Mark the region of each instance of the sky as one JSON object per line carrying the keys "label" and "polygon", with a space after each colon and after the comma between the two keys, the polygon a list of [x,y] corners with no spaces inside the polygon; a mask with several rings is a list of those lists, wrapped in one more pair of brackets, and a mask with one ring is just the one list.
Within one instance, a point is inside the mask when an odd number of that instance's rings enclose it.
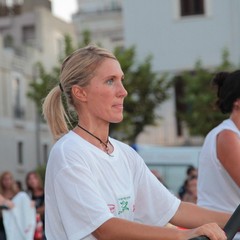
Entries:
{"label": "sky", "polygon": [[75,0],[51,0],[52,2],[52,11],[54,15],[68,22],[72,21],[71,20],[71,14],[75,13],[77,10],[77,1]]}

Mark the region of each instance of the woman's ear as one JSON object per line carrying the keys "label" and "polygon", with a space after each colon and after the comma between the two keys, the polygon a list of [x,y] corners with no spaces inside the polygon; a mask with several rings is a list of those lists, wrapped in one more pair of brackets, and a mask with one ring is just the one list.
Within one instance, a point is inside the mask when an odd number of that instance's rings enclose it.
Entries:
{"label": "woman's ear", "polygon": [[234,106],[236,109],[240,109],[240,99],[239,97],[236,101],[235,99]]}
{"label": "woman's ear", "polygon": [[72,94],[75,99],[85,102],[87,98],[85,97],[87,97],[87,93],[86,93],[85,89],[77,85],[73,85],[72,88]]}

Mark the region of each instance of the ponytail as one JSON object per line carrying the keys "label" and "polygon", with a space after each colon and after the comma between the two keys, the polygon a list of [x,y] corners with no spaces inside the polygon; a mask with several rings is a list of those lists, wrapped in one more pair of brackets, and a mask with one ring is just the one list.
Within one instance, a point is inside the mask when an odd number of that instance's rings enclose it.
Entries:
{"label": "ponytail", "polygon": [[56,141],[64,135],[69,131],[68,127],[67,122],[69,122],[69,119],[64,108],[61,97],[62,92],[59,86],[55,86],[49,93],[44,100],[42,110],[43,108],[43,115],[45,120],[46,120],[52,134],[54,140]]}

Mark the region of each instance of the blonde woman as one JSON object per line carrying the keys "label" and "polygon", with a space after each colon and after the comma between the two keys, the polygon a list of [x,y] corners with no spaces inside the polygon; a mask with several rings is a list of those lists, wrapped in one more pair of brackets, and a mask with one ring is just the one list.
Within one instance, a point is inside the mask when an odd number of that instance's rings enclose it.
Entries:
{"label": "blonde woman", "polygon": [[[90,240],[94,239],[105,240],[147,240],[188,239],[201,235],[206,235],[212,240],[222,240],[227,239],[222,228],[231,215],[201,208],[193,204],[182,202],[166,189],[150,171],[136,151],[129,146],[109,136],[109,123],[120,123],[123,119],[124,99],[127,95],[127,91],[124,87],[124,74],[118,61],[114,55],[105,49],[90,45],[77,50],[65,59],[62,66],[59,86],[55,86],[50,92],[43,103],[43,112],[52,133],[53,137],[56,142],[51,151],[47,166],[45,184],[45,229],[47,239],[54,240]],[[69,107],[75,110],[78,116],[78,124],[70,131],[67,126],[66,115],[62,101],[62,93],[66,97]],[[177,229],[164,227],[168,222],[189,229],[184,231]]]}

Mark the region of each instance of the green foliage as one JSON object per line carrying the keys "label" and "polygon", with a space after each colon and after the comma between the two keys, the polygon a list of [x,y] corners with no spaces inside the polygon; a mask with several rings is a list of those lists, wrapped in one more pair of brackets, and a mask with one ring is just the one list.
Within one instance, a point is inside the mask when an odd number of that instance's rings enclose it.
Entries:
{"label": "green foliage", "polygon": [[46,164],[42,165],[41,165],[36,168],[36,171],[39,175],[40,176],[44,186],[45,175],[46,171]]}
{"label": "green foliage", "polygon": [[[64,40],[66,41],[64,41],[65,43],[65,47],[64,56],[65,54],[64,58],[72,53],[75,49],[72,42],[72,38],[68,35],[65,35]],[[60,63],[61,64],[63,60],[61,58]]]}
{"label": "green foliage", "polygon": [[215,106],[216,96],[216,91],[212,86],[211,81],[216,72],[232,70],[233,66],[228,59],[229,57],[228,51],[225,48],[222,55],[222,63],[214,69],[207,69],[203,67],[201,60],[198,60],[195,65],[195,69],[191,72],[183,72],[181,75],[181,79],[183,82],[184,93],[179,101],[185,106],[185,111],[178,111],[178,115],[187,125],[190,131],[190,135],[196,135],[205,136],[208,132],[222,121],[226,116],[221,113]]}
{"label": "green foliage", "polygon": [[114,125],[116,124],[111,125],[111,135],[115,136],[123,140],[127,140],[131,143],[135,143],[137,137],[143,130],[146,125],[154,125],[157,118],[160,118],[156,114],[155,109],[164,101],[168,98],[167,90],[171,87],[171,82],[167,80],[167,75],[159,76],[153,72],[152,67],[152,57],[150,56],[146,57],[143,62],[138,65],[134,64],[136,62],[135,57],[135,50],[134,46],[124,50],[119,48],[115,49],[115,54],[121,65],[124,73],[125,74],[124,85],[128,92],[128,95],[125,100],[124,105],[124,121],[120,124]]}
{"label": "green foliage", "polygon": [[4,37],[3,43],[5,48],[6,47],[7,47],[11,48],[14,47],[14,39],[12,35],[8,34]]}
{"label": "green foliage", "polygon": [[51,89],[59,83],[60,67],[61,62],[62,63],[63,59],[74,51],[74,48],[72,44],[72,40],[70,36],[69,35],[65,35],[64,39],[65,44],[64,55],[59,60],[59,65],[53,68],[51,72],[51,73],[46,72],[46,71],[42,63],[36,63],[34,67],[35,71],[35,76],[33,80],[29,85],[30,90],[27,94],[27,95],[30,99],[34,101],[35,105],[36,105],[39,116],[41,116],[42,110],[42,102],[43,100]]}
{"label": "green foliage", "polygon": [[78,46],[80,47],[78,48],[81,48],[87,45],[91,42],[91,34],[89,30],[85,30],[82,32],[83,38],[82,42],[80,42]]}
{"label": "green foliage", "polygon": [[41,114],[41,109],[43,97],[45,97],[51,88],[55,85],[57,76],[57,72],[55,69],[51,74],[46,72],[42,64],[37,62],[34,68],[35,70],[35,76],[33,80],[29,85],[30,90],[29,91],[27,94],[28,97],[32,100],[33,100],[36,106],[38,112],[40,116]]}

